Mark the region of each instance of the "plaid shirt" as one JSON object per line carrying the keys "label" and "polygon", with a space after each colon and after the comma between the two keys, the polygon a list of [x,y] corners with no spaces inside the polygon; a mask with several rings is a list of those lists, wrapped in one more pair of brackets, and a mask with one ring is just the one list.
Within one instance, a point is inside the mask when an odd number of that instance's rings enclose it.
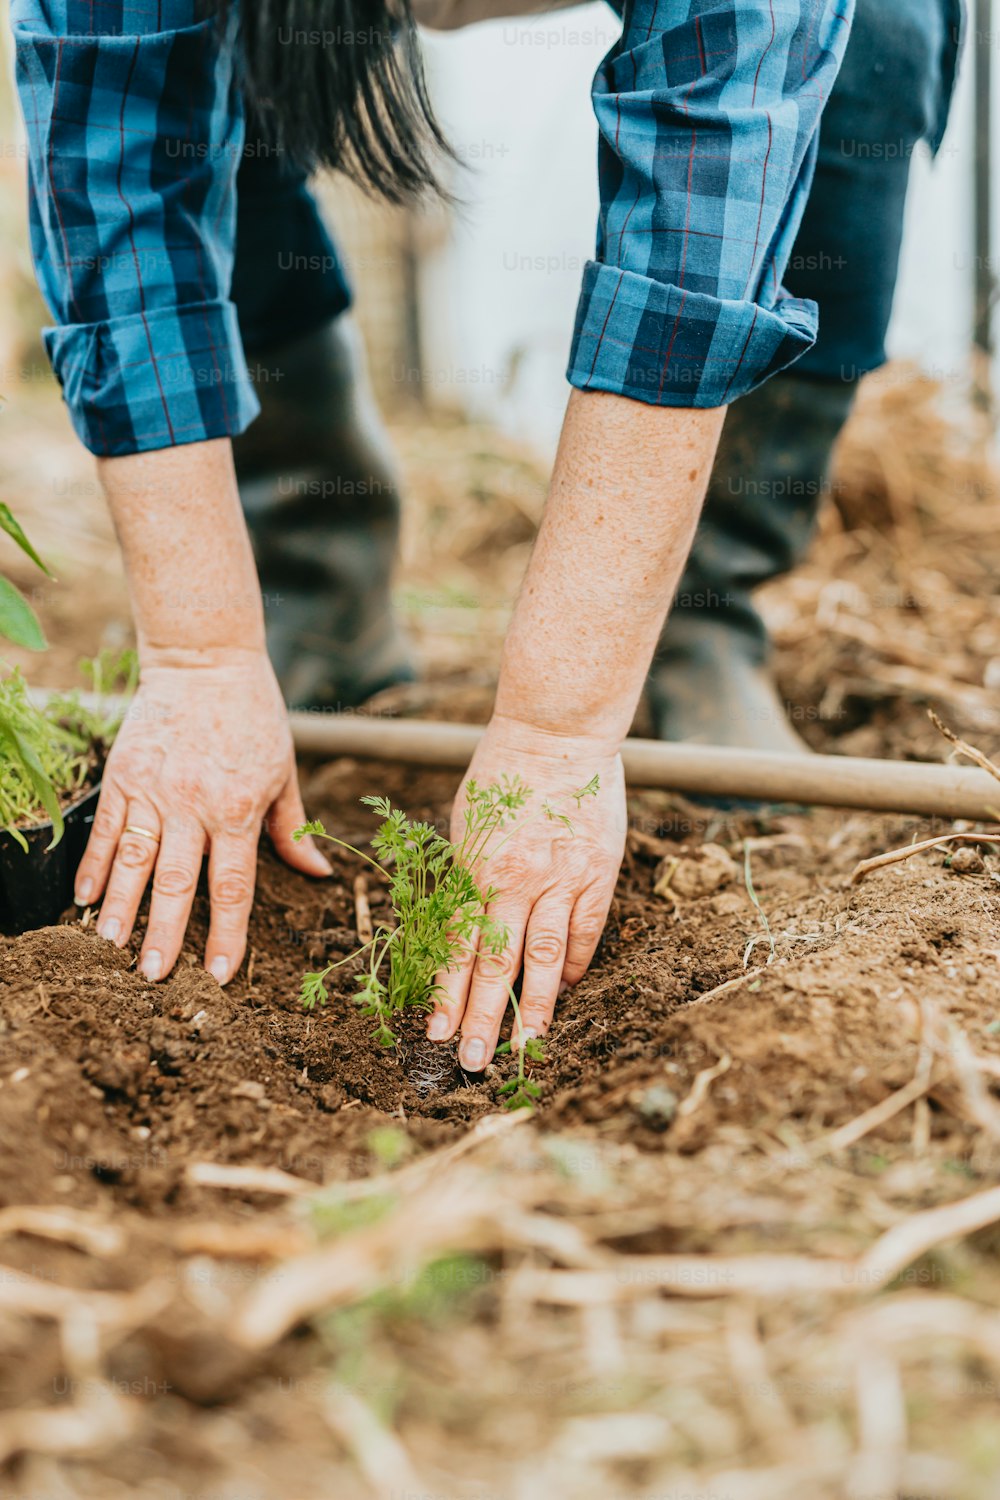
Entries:
{"label": "plaid shirt", "polygon": [[[32,244],[40,281],[57,324],[44,337],[77,431],[90,450],[108,456],[238,434],[258,412],[229,293],[234,251],[235,179],[243,144],[243,112],[235,75],[235,13],[224,36],[214,20],[200,20],[197,0],[12,0],[18,83],[29,141]],[[853,0],[626,0],[622,36],[594,81],[602,210],[596,258],[585,269],[569,368],[571,383],[665,405],[719,406],[745,393],[808,349],[816,337],[816,305],[790,297],[780,285],[811,183],[821,114],[846,47]]]}

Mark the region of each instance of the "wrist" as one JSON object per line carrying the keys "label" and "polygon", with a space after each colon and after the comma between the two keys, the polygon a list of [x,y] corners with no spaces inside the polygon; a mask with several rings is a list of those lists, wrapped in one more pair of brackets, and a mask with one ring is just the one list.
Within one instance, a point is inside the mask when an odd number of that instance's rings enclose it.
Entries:
{"label": "wrist", "polygon": [[155,652],[194,653],[239,650],[264,651],[263,605],[251,546],[240,504],[229,440],[214,440],[101,461],[100,470],[123,554],[142,656]]}
{"label": "wrist", "polygon": [[258,671],[263,667],[271,668],[263,641],[260,646],[203,644],[197,646],[139,639],[138,653],[142,673],[157,671],[208,672],[220,670]]}
{"label": "wrist", "polygon": [[524,758],[554,766],[583,764],[615,757],[619,752],[624,736],[587,732],[571,726],[562,728],[553,725],[547,717],[541,719],[495,710],[486,732],[491,746],[502,745],[505,751],[516,758]]}
{"label": "wrist", "polygon": [[567,657],[561,662],[550,653],[528,655],[511,649],[513,644],[509,636],[492,715],[497,722],[517,727],[517,733],[529,735],[541,745],[583,744],[609,754],[616,754],[631,728],[643,679],[617,681],[613,690],[602,674],[588,672],[585,662]]}

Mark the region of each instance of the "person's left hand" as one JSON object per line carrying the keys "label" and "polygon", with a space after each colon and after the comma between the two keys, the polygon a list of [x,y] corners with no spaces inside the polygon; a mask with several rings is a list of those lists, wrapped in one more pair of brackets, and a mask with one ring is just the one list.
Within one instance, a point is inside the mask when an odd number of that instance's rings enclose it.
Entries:
{"label": "person's left hand", "polygon": [[[510,990],[524,965],[520,1007],[525,1036],[542,1036],[550,1025],[561,988],[577,983],[586,971],[603,930],[624,852],[627,823],[623,766],[615,747],[582,738],[565,738],[509,720],[494,718],[480,744],[457,796],[452,819],[452,840],[459,845],[464,831],[464,788],[471,778],[483,788],[515,774],[534,794],[508,827],[494,835],[474,873],[481,890],[493,887],[495,894],[486,912],[508,932],[507,944],[501,954],[469,952],[457,966],[440,975],[435,1007],[427,1028],[433,1041],[448,1041],[461,1027],[460,1062],[468,1072],[482,1072],[494,1053]],[[544,801],[568,815],[572,829],[540,812]],[[574,802],[572,795],[597,775],[598,793]]]}

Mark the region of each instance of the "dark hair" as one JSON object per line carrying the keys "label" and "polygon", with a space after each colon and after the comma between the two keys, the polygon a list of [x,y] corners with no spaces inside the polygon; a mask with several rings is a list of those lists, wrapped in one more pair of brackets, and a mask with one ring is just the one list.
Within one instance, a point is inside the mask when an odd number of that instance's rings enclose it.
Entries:
{"label": "dark hair", "polygon": [[[240,18],[244,93],[256,127],[294,162],[309,169],[327,165],[344,172],[368,190],[391,201],[402,202],[428,190],[447,197],[437,181],[434,156],[452,154],[436,120],[427,91],[419,40],[409,0],[242,0]],[[208,0],[223,15],[231,0]]]}

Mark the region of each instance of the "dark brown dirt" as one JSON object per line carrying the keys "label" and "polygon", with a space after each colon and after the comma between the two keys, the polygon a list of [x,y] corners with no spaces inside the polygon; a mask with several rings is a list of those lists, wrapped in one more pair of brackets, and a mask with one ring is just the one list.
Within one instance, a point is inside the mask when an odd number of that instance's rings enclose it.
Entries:
{"label": "dark brown dirt", "polygon": [[[373,1162],[363,1143],[377,1120],[404,1118],[417,1141],[429,1146],[494,1105],[495,1081],[467,1081],[455,1066],[453,1049],[433,1050],[442,1076],[438,1081],[413,1055],[423,1041],[418,1016],[404,1027],[399,1049],[379,1048],[351,1000],[350,969],[342,972],[326,1009],[303,1014],[297,992],[303,969],[351,952],[357,946],[352,899],[345,878],[314,884],[294,875],[265,850],[247,960],[234,982],[223,991],[200,966],[198,954],[207,932],[207,899],[200,896],[184,956],[167,983],[152,986],[134,969],[139,937],[121,951],[78,922],[25,935],[0,949],[0,1008],[4,1029],[4,1076],[24,1074],[0,1093],[0,1201],[20,1202],[61,1194],[65,1201],[94,1205],[107,1195],[142,1210],[175,1212],[193,1205],[181,1175],[191,1160],[257,1161],[314,1181],[366,1172]],[[39,1127],[24,1148],[13,1149],[23,1134],[26,1111]],[[383,893],[372,891],[376,912]]]}
{"label": "dark brown dirt", "polygon": [[[698,848],[708,818],[651,796],[633,801],[635,831],[601,948],[586,980],[562,999],[545,1058],[533,1071],[543,1090],[539,1117],[552,1125],[581,1125],[649,1149],[695,1149],[726,1121],[751,1125],[770,1116],[813,1132],[851,1118],[912,1075],[916,1044],[901,1023],[931,994],[951,1010],[967,995],[972,1038],[980,1051],[1000,1050],[990,1026],[1000,1011],[1000,971],[993,949],[1000,894],[988,857],[980,874],[953,874],[943,852],[921,855],[848,891],[845,880],[857,858],[909,838],[915,825],[838,817],[714,820],[713,836],[739,858],[723,889],[672,904],[651,891],[660,855]],[[77,920],[3,943],[0,953],[3,1058],[0,1079],[0,1203],[56,1201],[94,1207],[111,1202],[155,1215],[199,1212],[207,1194],[185,1182],[185,1166],[201,1160],[274,1166],[315,1183],[354,1178],[381,1166],[372,1132],[391,1121],[420,1149],[442,1143],[500,1104],[498,1090],[514,1065],[502,1057],[479,1079],[462,1074],[451,1050],[424,1043],[422,1018],[411,1016],[395,1049],[380,1048],[353,1003],[352,964],[332,975],[330,1003],[304,1014],[297,994],[302,973],[356,948],[351,880],[361,861],[335,850],[336,875],[329,882],[307,882],[263,850],[247,960],[225,991],[199,965],[207,927],[207,898],[200,894],[182,961],[167,982],[152,986],[134,969],[142,928],[122,952]],[[308,808],[354,843],[372,829],[357,797],[377,786],[419,817],[445,819],[453,777],[340,761],[319,769],[306,783]],[[692,1127],[673,1112],[697,1073],[727,1053],[733,1060]],[[776,963],[764,968],[769,947],[744,882],[741,837],[763,826],[750,843],[755,887],[774,934]],[[731,980],[743,981],[703,1008],[691,1002]],[[370,897],[376,918],[388,899],[373,880]]]}

